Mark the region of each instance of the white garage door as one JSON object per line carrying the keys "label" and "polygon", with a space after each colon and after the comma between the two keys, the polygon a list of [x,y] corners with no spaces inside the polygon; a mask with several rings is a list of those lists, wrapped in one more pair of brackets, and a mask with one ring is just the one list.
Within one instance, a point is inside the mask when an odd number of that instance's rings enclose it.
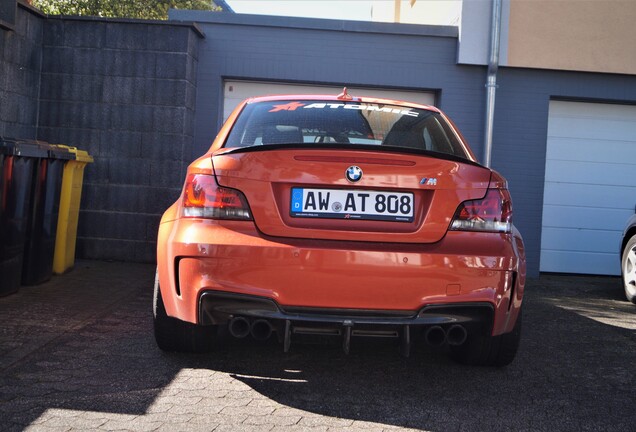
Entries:
{"label": "white garage door", "polygon": [[624,224],[636,207],[636,106],[550,101],[541,247],[540,271],[591,274],[620,275],[619,252],[620,238]]}
{"label": "white garage door", "polygon": [[[324,86],[314,86],[294,84],[272,83],[241,81],[225,81],[224,86],[224,121],[228,118],[234,108],[241,102],[250,97],[267,95],[286,94],[320,94],[337,95],[342,92],[342,87]],[[421,92],[397,90],[386,90],[355,87],[348,87],[348,92],[353,95],[376,97],[381,98],[402,100],[427,105],[433,105],[435,102],[434,94],[429,92]]]}

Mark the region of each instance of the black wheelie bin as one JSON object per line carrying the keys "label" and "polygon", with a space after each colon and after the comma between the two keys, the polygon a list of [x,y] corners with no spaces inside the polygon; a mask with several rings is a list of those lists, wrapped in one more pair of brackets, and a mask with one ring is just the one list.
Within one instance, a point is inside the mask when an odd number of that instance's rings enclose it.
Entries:
{"label": "black wheelie bin", "polygon": [[31,142],[31,144],[39,146],[47,155],[40,159],[33,179],[32,210],[27,227],[27,231],[21,280],[23,285],[33,285],[45,282],[51,278],[52,274],[58,220],[64,168],[67,161],[74,159],[75,155],[66,149],[43,142]]}
{"label": "black wheelie bin", "polygon": [[0,137],[0,296],[5,296],[19,291],[22,274],[24,251],[31,210],[32,187],[34,174],[39,165],[40,158],[47,156],[47,151],[38,145]]}

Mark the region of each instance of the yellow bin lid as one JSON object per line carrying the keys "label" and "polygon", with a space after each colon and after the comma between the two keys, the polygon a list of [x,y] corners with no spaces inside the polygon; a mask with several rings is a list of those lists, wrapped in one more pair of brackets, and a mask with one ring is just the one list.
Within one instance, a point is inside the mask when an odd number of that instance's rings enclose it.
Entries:
{"label": "yellow bin lid", "polygon": [[56,144],[55,146],[63,148],[75,155],[75,160],[79,162],[89,163],[93,163],[94,161],[93,157],[89,155],[87,151],[81,150],[75,147],[65,145],[61,144]]}

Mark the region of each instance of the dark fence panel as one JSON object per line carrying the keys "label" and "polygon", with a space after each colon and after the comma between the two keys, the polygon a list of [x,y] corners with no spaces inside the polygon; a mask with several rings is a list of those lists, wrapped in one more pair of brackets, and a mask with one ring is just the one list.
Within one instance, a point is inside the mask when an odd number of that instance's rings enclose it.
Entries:
{"label": "dark fence panel", "polygon": [[192,143],[199,39],[202,35],[189,25],[143,21],[66,18],[50,18],[44,24],[40,111],[38,137],[44,140],[72,145],[88,150],[96,161],[86,169],[83,200],[78,233],[78,256],[85,258],[125,260],[149,262],[154,261],[157,230],[160,214],[177,198],[189,156]]}
{"label": "dark fence panel", "polygon": [[[13,24],[7,27],[0,25],[0,136],[26,138],[32,139],[36,137],[37,131],[38,100],[42,47],[42,37],[43,19],[42,15],[28,7],[21,5],[16,8],[14,4],[10,16],[15,16]],[[10,1],[3,2],[8,11]]]}

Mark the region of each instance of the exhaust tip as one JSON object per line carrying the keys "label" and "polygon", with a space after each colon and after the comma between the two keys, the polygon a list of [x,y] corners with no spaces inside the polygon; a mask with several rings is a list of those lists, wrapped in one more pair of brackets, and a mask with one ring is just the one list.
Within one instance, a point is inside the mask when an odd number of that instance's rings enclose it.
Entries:
{"label": "exhaust tip", "polygon": [[254,339],[261,341],[265,341],[271,336],[272,332],[272,327],[269,321],[262,319],[258,319],[253,322],[251,326],[251,333]]}
{"label": "exhaust tip", "polygon": [[438,326],[432,326],[427,329],[425,334],[425,338],[427,343],[432,346],[440,346],[444,344],[446,340],[446,333],[442,327]]}
{"label": "exhaust tip", "polygon": [[243,338],[247,336],[250,332],[250,323],[246,318],[242,317],[234,317],[229,323],[228,329],[231,335],[236,338]]}
{"label": "exhaust tip", "polygon": [[467,337],[467,332],[465,327],[456,324],[450,327],[447,333],[447,340],[449,345],[457,346],[462,344],[466,341]]}

